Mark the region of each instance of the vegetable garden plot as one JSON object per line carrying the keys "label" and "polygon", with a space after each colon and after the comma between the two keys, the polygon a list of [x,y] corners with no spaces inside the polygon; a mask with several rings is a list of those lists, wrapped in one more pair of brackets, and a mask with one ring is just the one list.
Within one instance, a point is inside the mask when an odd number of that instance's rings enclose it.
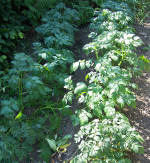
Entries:
{"label": "vegetable garden plot", "polygon": [[138,57],[134,51],[137,47],[142,45],[142,42],[140,38],[134,34],[134,30],[132,26],[134,18],[128,5],[125,3],[113,2],[112,0],[109,6],[110,0],[102,5],[103,9],[97,10],[90,26],[92,31],[89,36],[94,40],[83,47],[86,54],[95,54],[97,60],[90,60],[90,62],[84,61],[75,62],[72,66],[72,71],[76,71],[79,67],[83,70],[90,67],[91,71],[85,76],[85,82],[79,82],[74,84],[71,77],[67,78],[65,88],[69,88],[69,92],[64,97],[64,101],[68,104],[72,102],[72,98],[76,97],[79,103],[84,104],[84,108],[80,110],[76,111],[76,118],[74,118],[81,126],[79,131],[75,136],[75,140],[79,145],[79,153],[71,162],[111,162],[131,162],[128,158],[128,152],[143,153],[144,149],[142,145],[143,139],[135,129],[130,124],[127,117],[120,111],[125,107],[136,108],[136,99],[133,90],[137,89],[137,85],[130,80],[133,78],[141,74],[143,70],[149,70],[149,60],[142,56]]}
{"label": "vegetable garden plot", "polygon": [[[64,116],[70,116],[74,125],[80,125],[80,131],[74,135],[75,142],[78,143],[77,155],[68,160],[68,162],[81,163],[97,162],[106,163],[115,163],[132,162],[127,158],[130,152],[139,154],[143,154],[144,150],[143,145],[143,139],[140,135],[130,124],[128,119],[123,113],[123,109],[127,107],[131,109],[136,107],[136,99],[134,91],[138,86],[131,81],[136,76],[141,75],[143,70],[150,70],[150,61],[143,56],[138,57],[135,52],[135,49],[143,44],[140,38],[136,36],[132,27],[134,19],[134,15],[132,7],[135,8],[135,2],[131,0],[122,2],[119,0],[115,1],[107,0],[108,2],[93,0],[101,9],[95,9],[95,13],[93,17],[93,7],[89,7],[90,1],[76,3],[72,6],[79,11],[66,7],[63,3],[59,3],[56,7],[47,12],[41,20],[42,24],[36,28],[36,32],[41,36],[40,42],[33,42],[34,53],[29,55],[24,53],[16,53],[9,70],[5,72],[0,71],[1,80],[0,81],[0,142],[0,162],[5,163],[18,163],[23,162],[28,163],[34,160],[34,162],[43,161],[48,163],[54,162],[54,158],[58,156],[59,161],[61,161],[61,156],[71,144],[67,142],[71,138],[71,134],[60,137],[61,133],[60,128]],[[74,32],[78,30],[77,25],[86,23],[92,15],[93,18],[90,27],[91,32],[88,36],[92,41],[84,46],[83,49],[87,56],[94,55],[91,58],[77,61],[74,60],[73,48],[74,42]],[[85,80],[75,83],[70,74],[80,69],[85,74]],[[72,114],[71,105],[75,97],[82,108],[77,108],[74,115]],[[33,150],[39,158],[32,158]],[[72,63],[71,72],[68,68]],[[2,57],[2,61],[6,59]],[[66,4],[71,5],[71,3]]]}

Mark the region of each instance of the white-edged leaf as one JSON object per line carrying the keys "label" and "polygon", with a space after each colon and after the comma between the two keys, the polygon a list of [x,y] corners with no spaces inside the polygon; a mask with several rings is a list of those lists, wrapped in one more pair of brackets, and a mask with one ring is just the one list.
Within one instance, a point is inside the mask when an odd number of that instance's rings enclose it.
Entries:
{"label": "white-edged leaf", "polygon": [[81,92],[86,90],[87,88],[86,84],[84,82],[81,82],[77,83],[77,85],[74,91],[75,95],[76,94],[82,93]]}
{"label": "white-edged leaf", "polygon": [[81,61],[80,62],[80,66],[81,70],[84,70],[86,65],[85,66],[85,61],[83,60]]}
{"label": "white-edged leaf", "polygon": [[72,64],[71,71],[74,72],[77,70],[79,66],[79,62],[75,62]]}
{"label": "white-edged leaf", "polygon": [[57,148],[55,140],[46,138],[46,140],[48,143],[50,147],[53,151],[56,151]]}
{"label": "white-edged leaf", "polygon": [[106,116],[112,118],[115,114],[115,108],[114,108],[110,106],[106,106],[104,109],[104,111],[106,114]]}

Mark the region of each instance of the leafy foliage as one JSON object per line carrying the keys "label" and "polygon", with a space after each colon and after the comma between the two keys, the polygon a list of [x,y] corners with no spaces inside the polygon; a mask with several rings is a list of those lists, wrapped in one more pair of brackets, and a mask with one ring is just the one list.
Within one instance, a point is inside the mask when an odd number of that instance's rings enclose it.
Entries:
{"label": "leafy foliage", "polygon": [[[62,3],[59,4],[44,15],[45,11],[58,2],[57,0],[50,1],[46,0],[29,0],[25,1],[17,0],[13,1],[9,0],[6,1],[2,0],[0,8],[1,18],[0,43],[0,51],[2,54],[0,57],[0,63],[5,62],[7,58],[6,54],[14,48],[17,40],[24,38],[24,31],[29,27],[24,25],[25,21],[29,20],[34,27],[42,15],[42,24],[35,29],[41,36],[41,42],[33,42],[34,53],[30,55],[23,53],[19,53],[15,54],[10,69],[5,72],[0,71],[0,100],[0,162],[17,163],[26,158],[26,162],[31,162],[30,157],[28,157],[33,150],[33,145],[38,144],[40,156],[44,161],[49,162],[52,153],[56,152],[65,151],[68,146],[67,142],[72,136],[68,135],[62,138],[57,137],[56,133],[60,127],[62,116],[70,114],[69,105],[76,96],[78,102],[85,105],[84,109],[77,110],[75,115],[71,115],[74,125],[81,125],[80,130],[75,139],[79,146],[80,153],[71,162],[121,162],[131,162],[127,158],[127,152],[143,153],[143,148],[141,145],[144,141],[130,124],[125,116],[120,113],[123,108],[128,106],[132,108],[136,107],[136,101],[133,89],[137,89],[137,85],[131,82],[132,77],[141,74],[142,70],[150,70],[150,61],[143,56],[137,57],[134,51],[136,47],[140,46],[143,42],[135,34],[131,26],[133,22],[133,16],[132,11],[125,2],[119,0],[115,1],[91,0],[102,8],[96,11],[90,27],[93,32],[88,36],[94,40],[83,47],[87,54],[95,53],[97,61],[89,60],[81,60],[74,62],[73,54],[69,48],[74,42],[73,34],[77,29],[75,24],[83,24],[89,20],[93,14],[93,10],[89,5],[89,1],[81,2],[77,0],[73,7],[79,11],[79,14],[76,10],[68,8]],[[85,82],[78,82],[75,86],[67,68],[72,63],[71,70],[73,72],[79,68],[83,70],[90,67],[90,71],[85,77]],[[64,93],[63,87],[70,91],[64,95],[63,101],[61,98]],[[131,0],[128,2],[133,8],[137,5]],[[71,0],[68,4],[72,3]]]}
{"label": "leafy foliage", "polygon": [[80,143],[79,148],[81,152],[81,153],[74,158],[71,162],[74,163],[79,161],[82,162],[86,162],[91,161],[96,163],[101,162],[101,163],[108,162],[115,162],[113,163],[122,162],[129,162],[131,161],[124,157],[126,157],[126,151],[132,151],[136,153],[143,153],[143,147],[139,145],[139,142],[143,143],[143,140],[135,130],[135,129],[131,127],[126,117],[120,113],[116,113],[115,117],[111,120],[106,118],[101,121],[97,119],[95,119],[89,123],[85,125],[80,127],[80,131],[75,136],[75,142]]}
{"label": "leafy foliage", "polygon": [[[14,50],[17,40],[23,39],[24,38],[24,34],[23,33],[25,30],[25,25],[23,25],[25,18],[23,15],[19,14],[20,9],[21,5],[21,1],[15,0],[12,3],[11,0],[2,0],[0,3],[1,3],[0,8],[0,50],[1,56],[0,56],[1,58],[3,54],[4,55],[8,57],[8,54],[13,48]],[[4,63],[3,66],[7,67]]]}
{"label": "leafy foliage", "polygon": [[36,25],[38,24],[38,20],[45,14],[45,11],[46,13],[48,9],[49,11],[49,9],[54,7],[58,1],[59,0],[50,0],[52,1],[46,0],[24,0],[24,6],[28,8],[27,9],[23,9],[22,13],[30,20],[31,24],[35,26]]}
{"label": "leafy foliage", "polygon": [[45,37],[44,41],[47,47],[54,47],[58,48],[61,46],[70,46],[72,45],[74,40],[72,35],[74,30],[76,30],[74,26],[72,25],[75,21],[79,20],[77,11],[69,8],[65,8],[65,4],[61,3],[57,5],[55,9],[53,9],[46,13],[46,14],[42,19],[43,23],[45,23],[35,29],[37,30],[36,31],[41,34]]}
{"label": "leafy foliage", "polygon": [[92,7],[90,5],[89,1],[80,1],[72,6],[79,12],[79,16],[80,20],[78,22],[79,25],[82,25],[88,22],[90,22],[91,17],[92,18],[94,11]]}
{"label": "leafy foliage", "polygon": [[[74,61],[72,52],[67,48],[73,44],[70,44],[70,37],[73,41],[73,33],[75,29],[73,25],[72,25],[77,18],[77,13],[76,11],[66,7],[62,2],[56,6],[56,8],[49,11],[47,13],[42,19],[48,24],[44,24],[37,28],[38,30],[42,27],[42,31],[37,31],[42,33],[43,41],[41,42],[34,42],[33,45],[34,50],[33,57],[24,53],[18,53],[14,55],[14,59],[10,68],[7,74],[1,73],[0,88],[1,95],[0,108],[0,147],[0,162],[8,162],[6,163],[18,162],[29,156],[33,149],[33,144],[38,144],[40,150],[40,156],[44,161],[49,162],[54,149],[48,145],[54,138],[57,130],[59,129],[61,121],[63,115],[69,115],[69,107],[61,102],[61,97],[63,93],[64,79],[68,76],[69,70],[66,68]],[[67,141],[70,138],[67,137],[57,140],[57,147],[65,150]],[[54,44],[49,43],[48,37],[52,37],[56,40]],[[68,40],[61,44],[63,37],[67,37]],[[48,27],[50,31],[43,34],[43,32],[47,30]],[[58,13],[63,16],[56,18]],[[54,30],[60,31],[54,34]],[[30,158],[25,161],[30,162]],[[53,21],[54,26],[50,25]],[[69,26],[70,30],[67,30]],[[57,27],[58,24],[61,25]]]}
{"label": "leafy foliage", "polygon": [[47,0],[27,0],[21,1],[23,0],[2,0],[0,3],[0,54],[1,52],[0,59],[0,63],[4,58],[5,55],[5,60],[6,61],[1,64],[1,69],[3,70],[8,68],[7,60],[8,61],[12,60],[13,57],[11,53],[13,50],[13,52],[17,49],[16,47],[20,40],[24,39],[26,36],[26,32],[31,31],[32,26],[37,26],[40,20],[40,19],[48,9],[52,8],[59,1],[55,0],[51,1]]}
{"label": "leafy foliage", "polygon": [[85,82],[79,82],[75,86],[71,77],[66,79],[66,87],[69,91],[64,97],[64,103],[72,103],[74,96],[77,98],[78,102],[84,104],[85,107],[81,110],[76,111],[76,114],[70,117],[73,121],[73,125],[81,125],[80,129],[77,135],[75,135],[75,140],[78,144],[79,152],[71,162],[73,163],[80,162],[109,162],[121,162],[132,162],[127,157],[127,152],[143,153],[144,151],[142,144],[144,139],[140,136],[130,124],[127,117],[121,113],[122,109],[126,107],[135,108],[136,106],[136,100],[133,90],[137,89],[137,85],[131,82],[131,79],[141,74],[143,70],[146,71],[150,69],[150,61],[143,56],[138,57],[134,51],[137,47],[142,45],[142,42],[140,38],[134,34],[134,30],[131,26],[133,23],[133,14],[130,14],[132,10],[129,7],[127,3],[123,2],[108,1],[103,3],[100,1],[96,1],[97,4],[102,4],[102,9],[96,10],[95,15],[90,26],[92,31],[89,36],[89,37],[93,39],[90,43],[85,45],[83,49],[87,55],[94,53],[97,59],[89,62],[88,66],[86,66],[87,61],[83,60],[80,60],[72,64],[71,70],[75,71],[79,68],[83,70],[90,67],[89,72],[85,77]]}

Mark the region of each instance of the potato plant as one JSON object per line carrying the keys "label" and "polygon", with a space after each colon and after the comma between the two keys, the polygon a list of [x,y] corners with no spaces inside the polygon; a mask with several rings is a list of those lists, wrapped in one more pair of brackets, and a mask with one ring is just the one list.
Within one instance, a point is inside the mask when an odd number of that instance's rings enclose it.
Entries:
{"label": "potato plant", "polygon": [[[1,72],[0,89],[0,140],[0,162],[7,163],[18,163],[23,160],[26,162],[30,162],[30,156],[34,148],[35,143],[39,151],[39,155],[45,162],[49,162],[51,156],[54,151],[53,145],[50,144],[56,138],[56,134],[60,126],[61,120],[63,115],[67,115],[69,110],[68,107],[61,102],[61,98],[63,94],[64,80],[68,75],[70,73],[67,68],[74,61],[73,54],[68,47],[73,45],[74,40],[73,36],[75,29],[75,23],[78,18],[78,14],[76,10],[68,8],[62,3],[60,3],[53,9],[47,12],[45,16],[42,18],[43,24],[36,28],[37,32],[41,34],[41,42],[34,42],[33,45],[34,50],[33,54],[18,53],[14,55],[14,59],[11,63],[11,67],[4,76]],[[69,137],[61,139],[57,136],[57,146],[58,148],[65,143]]]}
{"label": "potato plant", "polygon": [[66,84],[65,88],[70,91],[64,96],[63,103],[71,103],[75,96],[78,102],[83,104],[84,108],[76,111],[76,114],[71,117],[74,125],[80,124],[80,130],[75,136],[76,143],[79,143],[78,148],[79,149],[78,153],[71,162],[74,163],[79,162],[86,163],[90,162],[94,163],[123,163],[132,162],[128,158],[128,152],[143,153],[144,149],[142,145],[143,139],[137,131],[130,124],[127,117],[121,112],[125,107],[136,108],[136,98],[134,92],[134,90],[139,88],[135,83],[132,83],[132,79],[139,75],[144,71],[149,70],[150,66],[150,61],[143,56],[138,57],[135,52],[136,47],[143,45],[140,38],[134,34],[134,30],[132,26],[134,18],[131,14],[132,10],[127,3],[123,2],[107,1],[102,4],[101,9],[95,11],[95,16],[92,20],[90,27],[92,31],[89,35],[93,40],[84,46],[83,49],[87,55],[95,55],[95,59],[90,61],[81,60],[74,63],[71,68],[73,72],[79,68],[84,71],[84,69],[90,67],[89,72],[85,77],[85,82],[79,82],[75,85],[70,75],[66,80]]}

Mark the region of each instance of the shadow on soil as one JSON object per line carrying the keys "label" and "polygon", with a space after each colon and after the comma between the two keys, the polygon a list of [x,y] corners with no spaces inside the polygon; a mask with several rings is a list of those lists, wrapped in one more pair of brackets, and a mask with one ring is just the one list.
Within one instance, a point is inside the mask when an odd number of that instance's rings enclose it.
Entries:
{"label": "shadow on soil", "polygon": [[[137,99],[137,107],[135,110],[131,109],[127,109],[125,113],[129,119],[132,126],[133,125],[136,129],[139,133],[140,133],[144,140],[144,155],[139,155],[133,154],[130,156],[133,163],[150,163],[150,73],[144,73],[140,78],[134,79],[138,85],[139,86],[139,90],[135,92]],[[139,55],[143,55],[150,59],[150,46],[149,48],[146,52],[144,49],[144,47],[148,47],[150,44],[150,17],[143,26],[139,25],[136,26],[137,35],[143,40],[144,44],[145,45],[137,49],[137,54]]]}

